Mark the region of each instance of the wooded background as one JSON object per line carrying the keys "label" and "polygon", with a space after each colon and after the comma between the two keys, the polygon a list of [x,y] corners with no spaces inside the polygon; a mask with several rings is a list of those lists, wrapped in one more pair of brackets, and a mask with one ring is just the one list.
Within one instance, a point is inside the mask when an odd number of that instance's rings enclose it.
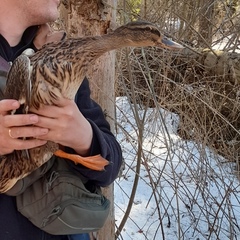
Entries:
{"label": "wooded background", "polygon": [[[178,128],[178,133],[181,138],[188,140],[190,139],[208,147],[225,158],[229,161],[236,163],[236,174],[239,170],[238,167],[240,159],[240,24],[240,4],[238,0],[117,0],[65,0],[60,8],[61,16],[57,25],[66,30],[69,36],[103,35],[122,24],[140,19],[156,23],[165,35],[184,45],[186,49],[180,53],[169,53],[165,51],[153,48],[139,49],[125,49],[105,54],[93,67],[89,75],[93,97],[103,108],[114,132],[116,124],[114,115],[115,111],[115,96],[127,96],[133,104],[137,104],[146,107],[156,107],[163,108],[178,114],[180,121]],[[120,225],[115,228],[113,208],[111,215],[102,232],[95,235],[95,239],[106,240],[115,239],[115,230],[119,236],[124,226],[127,214]],[[113,195],[113,185],[106,192],[107,196],[114,202]]]}
{"label": "wooded background", "polygon": [[[138,19],[145,19],[157,24],[165,35],[183,44],[187,48],[179,53],[169,53],[155,48],[123,50],[117,53],[117,96],[126,96],[130,99],[132,104],[139,104],[141,109],[152,108],[165,109],[177,114],[179,118],[178,135],[184,140],[194,142],[201,153],[199,161],[199,167],[206,166],[199,170],[199,176],[208,182],[208,174],[211,175],[211,160],[207,157],[205,147],[209,147],[215,154],[215,159],[223,156],[226,162],[234,163],[233,173],[239,174],[240,149],[240,18],[240,1],[202,0],[196,1],[181,0],[177,1],[157,0],[119,1],[119,22],[123,23]],[[210,227],[209,235],[202,239],[221,239],[220,232],[225,226],[216,224],[217,220],[217,213],[214,217],[214,225],[208,216],[212,215],[207,209],[212,207],[205,198],[204,206],[198,216],[206,215],[205,221]],[[169,239],[165,234],[166,226],[162,222],[167,211],[162,210],[159,214],[159,227],[163,233],[159,239]],[[158,198],[156,209],[163,207],[175,208],[171,201],[165,204],[167,193]],[[188,239],[181,222],[181,215],[177,215],[178,226],[183,232],[177,234],[176,239]],[[119,233],[123,230],[129,214],[125,214],[119,226]],[[185,164],[191,172],[193,181],[195,181],[194,170],[187,161]],[[143,152],[140,158],[143,164],[148,164]],[[234,239],[234,231],[230,230],[227,239]],[[138,133],[143,132],[144,124],[139,124]],[[217,178],[209,177],[214,184],[217,182]],[[175,188],[177,200],[181,194]],[[159,176],[163,175],[164,170],[159,169]],[[232,221],[228,211],[223,213],[230,217],[228,221]],[[181,179],[181,175],[177,177],[176,184]],[[156,178],[153,186],[161,179]],[[161,193],[154,190],[153,190],[153,195]],[[154,171],[149,171],[149,175],[154,175]],[[131,194],[129,202],[135,198]],[[192,155],[191,149],[185,149]],[[218,187],[225,186],[224,181]],[[227,198],[227,191],[222,196]],[[202,228],[198,225],[196,232]],[[144,139],[139,139],[140,144]],[[206,193],[208,188],[203,188]],[[218,160],[222,164],[224,160]],[[203,197],[204,192],[200,191]],[[193,199],[189,201],[199,201]],[[184,181],[180,184],[185,185]],[[150,164],[146,166],[151,168]],[[234,194],[238,194],[237,190]]]}
{"label": "wooded background", "polygon": [[[125,14],[121,14],[120,20],[127,21],[142,18],[157,23],[166,35],[182,43],[187,48],[180,53],[166,56],[161,50],[151,49],[145,51],[149,71],[153,80],[154,97],[149,97],[147,84],[141,72],[137,72],[137,63],[131,62],[134,79],[140,102],[147,103],[151,106],[158,105],[179,114],[180,118],[179,134],[184,138],[197,140],[206,144],[225,156],[231,161],[239,162],[240,150],[240,107],[239,103],[240,91],[240,16],[239,1],[219,1],[215,0],[183,1],[124,1],[122,6]],[[138,55],[141,63],[145,63],[140,52],[137,48],[134,53]],[[126,66],[121,66],[121,70],[126,77],[127,71]],[[162,67],[158,67],[160,59]],[[164,75],[159,79],[160,72]],[[121,93],[121,82],[119,88]],[[224,46],[219,50],[219,46]]]}

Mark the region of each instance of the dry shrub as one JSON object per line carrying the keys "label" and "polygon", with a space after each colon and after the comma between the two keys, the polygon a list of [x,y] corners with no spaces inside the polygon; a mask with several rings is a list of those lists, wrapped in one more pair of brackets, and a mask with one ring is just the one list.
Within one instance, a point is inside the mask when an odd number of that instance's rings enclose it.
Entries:
{"label": "dry shrub", "polygon": [[[234,53],[226,54],[219,52],[204,51],[197,53],[186,54],[190,51],[179,53],[171,53],[154,48],[140,49],[136,48],[129,51],[123,51],[118,56],[121,69],[121,74],[118,75],[118,82],[116,91],[118,95],[128,95],[132,99],[136,99],[137,103],[151,107],[158,105],[179,115],[180,119],[178,134],[184,139],[190,139],[208,146],[223,156],[230,161],[240,161],[240,77],[239,71],[240,67],[240,56]],[[126,55],[129,60],[129,65],[126,58]]]}
{"label": "dry shrub", "polygon": [[[136,1],[127,0],[118,2],[124,4],[119,8],[124,10],[120,21],[134,20],[140,18],[156,23],[165,35],[194,48],[189,47],[180,53],[175,53],[154,48],[134,49],[125,49],[117,53],[117,74],[116,95],[126,97],[130,110],[118,109],[124,117],[117,124],[123,144],[123,151],[126,161],[126,167],[123,177],[119,182],[120,190],[128,180],[129,172],[135,172],[134,184],[132,188],[127,187],[123,189],[123,196],[129,189],[129,202],[127,208],[125,202],[121,209],[124,214],[121,223],[116,225],[119,233],[124,232],[123,227],[126,220],[138,226],[139,230],[146,239],[238,239],[239,233],[238,212],[239,200],[235,205],[233,196],[239,199],[239,184],[236,180],[237,188],[233,187],[231,179],[236,178],[233,174],[236,164],[231,162],[240,162],[240,58],[238,53],[233,53],[239,51],[239,1],[219,1],[215,0],[199,1],[179,1],[153,0],[141,1],[140,12],[131,11],[131,3]],[[142,192],[140,179],[135,185],[135,179],[140,176],[144,182],[151,183],[152,191],[148,204],[154,196],[155,206],[146,205],[146,208],[154,209],[158,214],[155,221],[149,224],[158,227],[142,229],[139,219],[139,215],[130,209],[135,199],[133,192]],[[170,117],[164,116],[162,108],[178,114],[179,118],[174,113]],[[177,222],[175,238],[169,234],[175,231],[170,227]],[[125,227],[130,239],[132,239],[132,229]],[[175,135],[178,119],[180,119],[178,127],[178,133],[182,140]],[[187,225],[185,219],[188,209],[190,221]],[[212,47],[223,49],[225,51],[212,51]],[[137,169],[140,161],[142,167],[141,172]],[[154,112],[149,118],[147,112]],[[131,111],[135,121],[129,116]],[[139,183],[139,191],[135,190]],[[181,202],[187,205],[181,206]],[[204,50],[199,48],[209,48]],[[165,186],[169,184],[170,188]]]}

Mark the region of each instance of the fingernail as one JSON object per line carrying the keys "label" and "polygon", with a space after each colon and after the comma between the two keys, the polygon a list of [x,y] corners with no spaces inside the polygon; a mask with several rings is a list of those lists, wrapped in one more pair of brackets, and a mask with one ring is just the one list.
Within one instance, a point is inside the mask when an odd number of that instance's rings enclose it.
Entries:
{"label": "fingernail", "polygon": [[18,101],[14,101],[12,104],[12,107],[17,108],[19,107],[19,102]]}
{"label": "fingernail", "polygon": [[30,117],[30,121],[33,123],[37,123],[38,121],[38,116],[34,115],[31,115]]}

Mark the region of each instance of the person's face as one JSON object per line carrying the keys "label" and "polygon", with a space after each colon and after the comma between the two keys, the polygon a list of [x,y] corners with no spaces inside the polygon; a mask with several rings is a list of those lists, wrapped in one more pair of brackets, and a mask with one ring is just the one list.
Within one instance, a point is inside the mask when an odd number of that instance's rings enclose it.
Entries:
{"label": "person's face", "polygon": [[20,2],[19,8],[20,6],[22,13],[22,17],[26,19],[27,24],[32,25],[37,25],[42,24],[48,22],[54,21],[57,19],[58,15],[58,5],[60,4],[60,0],[20,0],[22,1],[17,0],[15,1]]}

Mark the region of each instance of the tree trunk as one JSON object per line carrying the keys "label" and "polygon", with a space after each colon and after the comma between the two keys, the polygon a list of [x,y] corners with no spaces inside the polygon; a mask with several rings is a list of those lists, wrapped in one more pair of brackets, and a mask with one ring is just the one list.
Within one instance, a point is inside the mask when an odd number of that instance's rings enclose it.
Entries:
{"label": "tree trunk", "polygon": [[[63,19],[63,23],[69,36],[78,37],[84,36],[99,35],[105,34],[114,27],[116,16],[115,12],[117,0],[108,0],[104,1],[98,0],[71,0],[69,1],[63,2],[64,6],[61,6],[60,11],[61,15],[60,19]],[[112,119],[114,119],[114,104],[115,64],[115,51],[104,54],[99,60],[98,59],[92,68],[88,77],[92,93],[92,98],[99,103],[105,112],[112,129],[113,130],[114,123]],[[110,211],[110,215],[103,229],[91,237],[98,240],[111,240],[115,239],[115,226],[114,209],[113,188],[113,184],[107,188],[103,189],[104,194],[112,202],[112,207]]]}

